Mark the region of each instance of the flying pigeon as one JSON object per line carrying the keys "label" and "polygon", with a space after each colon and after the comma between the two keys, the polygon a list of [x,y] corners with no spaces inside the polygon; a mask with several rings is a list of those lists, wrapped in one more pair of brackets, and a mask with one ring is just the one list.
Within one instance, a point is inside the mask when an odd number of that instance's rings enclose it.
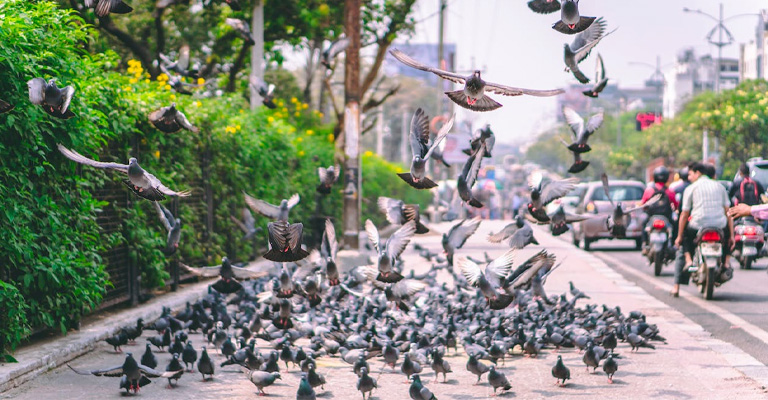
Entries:
{"label": "flying pigeon", "polygon": [[230,216],[231,220],[244,232],[243,240],[248,240],[255,236],[259,232],[263,230],[261,227],[255,227],[255,220],[249,209],[244,207],[242,210],[242,221],[238,219],[233,216]]}
{"label": "flying pigeon", "polygon": [[535,90],[511,87],[484,81],[481,77],[481,71],[475,70],[472,75],[467,77],[454,73],[435,68],[429,67],[420,63],[396,49],[393,49],[389,52],[397,59],[408,66],[417,69],[433,73],[445,79],[455,83],[464,85],[464,89],[445,93],[450,99],[460,106],[475,111],[488,111],[495,110],[503,105],[485,95],[485,91],[506,96],[518,96],[523,94],[541,97],[546,97],[553,96],[564,93],[563,89],[547,90]]}
{"label": "flying pigeon", "polygon": [[466,161],[461,173],[457,179],[457,190],[462,201],[476,208],[482,208],[484,205],[472,195],[472,191],[471,190],[477,179],[485,151],[485,144],[483,141],[479,147]]}
{"label": "flying pigeon", "polygon": [[595,20],[595,17],[585,17],[580,15],[578,7],[579,0],[563,0],[561,8],[561,19],[553,24],[552,28],[560,33],[569,34],[575,34],[583,31],[589,28]]}
{"label": "flying pigeon", "polygon": [[[84,371],[76,369],[67,364],[68,367],[78,374],[83,375],[90,375],[112,377],[120,377],[125,376],[126,390],[128,391],[133,390],[135,394],[139,391],[141,386],[145,386],[151,382],[148,378],[154,378],[161,377],[166,378],[175,375],[175,372],[161,372],[140,364],[133,358],[131,353],[126,353],[125,360],[122,365],[98,370]],[[124,386],[121,382],[121,388]]]}
{"label": "flying pigeon", "polygon": [[378,254],[376,264],[378,268],[378,276],[375,278],[381,282],[394,283],[404,278],[402,275],[393,269],[394,265],[401,254],[409,243],[416,230],[416,226],[415,221],[409,221],[402,226],[396,231],[392,233],[385,243],[382,244],[377,227],[368,219],[365,224],[366,232],[371,243]]}
{"label": "flying pigeon", "polygon": [[596,75],[595,82],[591,89],[581,92],[586,96],[594,98],[597,98],[599,94],[603,91],[607,84],[608,80],[605,75],[605,70],[603,60],[600,54],[598,53],[596,61]]}
{"label": "flying pigeon", "polygon": [[448,233],[444,233],[442,237],[442,245],[450,265],[453,265],[453,256],[455,251],[463,246],[469,237],[475,233],[480,225],[481,219],[477,217],[469,221],[465,219],[451,227]]}
{"label": "flying pigeon", "polygon": [[564,106],[562,109],[563,114],[567,123],[572,131],[574,142],[566,147],[575,153],[583,153],[591,151],[591,147],[587,143],[589,136],[593,134],[602,125],[604,113],[600,112],[590,117],[586,125],[585,126],[584,120],[575,110],[570,107]]}
{"label": "flying pigeon", "polygon": [[128,165],[116,163],[111,163],[101,162],[89,159],[76,152],[69,149],[58,143],[57,147],[62,154],[69,159],[78,163],[102,169],[113,169],[128,175],[128,179],[123,181],[136,195],[151,201],[165,200],[165,196],[173,196],[186,197],[192,194],[188,191],[177,192],[165,186],[153,175],[144,170],[138,163],[137,158],[130,158]]}
{"label": "flying pigeon", "polygon": [[543,180],[543,176],[539,171],[530,176],[529,181],[529,186],[531,189],[531,201],[527,206],[529,212],[538,222],[548,223],[550,219],[546,212],[545,208],[550,202],[563,196],[573,190],[578,182],[577,178],[568,178],[557,181],[551,181],[544,185],[542,184]]}
{"label": "flying pigeon", "polygon": [[604,172],[601,176],[602,186],[606,197],[614,208],[612,214],[606,218],[606,226],[613,236],[617,238],[626,238],[626,230],[630,222],[632,213],[656,202],[660,200],[663,194],[659,193],[650,198],[647,202],[640,206],[638,206],[628,209],[624,209],[621,202],[615,203],[613,201],[610,194],[610,187],[607,175]]}
{"label": "flying pigeon", "polygon": [[456,258],[456,264],[462,273],[470,286],[477,287],[486,298],[489,305],[498,300],[505,301],[499,297],[507,296],[505,293],[499,290],[503,279],[509,275],[514,259],[516,249],[510,249],[503,255],[487,264],[484,271],[474,262],[463,256]]}
{"label": "flying pigeon", "polygon": [[251,87],[257,92],[262,99],[262,104],[268,108],[274,109],[278,106],[274,102],[274,94],[275,84],[268,84],[261,78],[257,76],[250,76],[250,83]]}
{"label": "flying pigeon", "polygon": [[242,20],[233,18],[226,18],[225,22],[235,30],[240,36],[245,41],[246,45],[254,45],[255,41],[251,35],[250,27],[249,27],[248,23]]}
{"label": "flying pigeon", "polygon": [[[576,151],[571,151],[574,157],[574,163],[569,167],[568,172],[571,173],[578,173],[582,171],[587,168],[590,163],[589,161],[582,160],[581,153],[575,152]],[[560,140],[566,148],[570,146],[566,141],[560,138]]]}
{"label": "flying pigeon", "polygon": [[350,39],[346,37],[343,37],[332,42],[328,48],[322,52],[322,56],[320,60],[321,64],[325,66],[327,70],[332,70],[332,62],[338,55],[346,50],[350,43]]}
{"label": "flying pigeon", "polygon": [[179,131],[183,128],[198,134],[199,129],[191,124],[183,112],[178,110],[174,102],[170,106],[161,108],[153,112],[149,116],[149,121],[159,130],[166,133],[174,133]]}
{"label": "flying pigeon", "polygon": [[550,229],[553,236],[558,236],[568,231],[569,229],[568,224],[581,221],[588,219],[588,217],[566,213],[561,204],[554,213],[550,215]]}
{"label": "flying pigeon", "polygon": [[164,54],[160,53],[158,55],[160,59],[163,72],[170,76],[169,71],[172,71],[182,76],[197,79],[198,75],[198,68],[190,68],[190,47],[184,43],[180,49],[176,61],[174,61]]}
{"label": "flying pigeon", "polygon": [[168,233],[164,253],[167,257],[173,255],[177,250],[179,245],[181,230],[181,222],[179,218],[175,218],[169,210],[155,201],[154,204],[163,225]]}
{"label": "flying pigeon", "polygon": [[33,104],[42,106],[43,110],[50,115],[62,119],[68,119],[74,116],[74,113],[68,108],[76,90],[71,86],[67,86],[63,88],[59,89],[56,84],[55,79],[51,79],[47,82],[42,78],[37,77],[32,79],[27,82],[30,102]]}
{"label": "flying pigeon", "polygon": [[533,11],[537,13],[544,14],[548,14],[553,13],[560,10],[562,4],[557,0],[532,0],[527,3],[529,8]]}
{"label": "flying pigeon", "polygon": [[469,149],[464,149],[463,151],[466,155],[470,155],[478,149],[481,143],[485,143],[485,148],[483,158],[490,158],[492,157],[491,153],[495,144],[495,136],[491,129],[489,123],[485,127],[479,130],[477,135],[471,140],[470,144],[471,148]]}
{"label": "flying pigeon", "polygon": [[298,193],[293,195],[290,199],[283,199],[278,207],[262,200],[254,198],[243,192],[246,204],[255,212],[269,218],[281,221],[287,221],[290,210],[298,204],[300,200],[300,197]]}
{"label": "flying pigeon", "polygon": [[339,178],[341,170],[339,166],[335,165],[327,168],[321,167],[318,168],[318,175],[320,180],[320,184],[316,188],[317,192],[324,194],[329,194],[331,191],[331,187]]}
{"label": "flying pigeon", "polygon": [[428,160],[441,141],[445,138],[452,127],[455,115],[446,123],[441,128],[434,139],[430,143],[429,124],[429,120],[423,109],[418,108],[415,112],[411,122],[409,139],[413,156],[410,169],[410,173],[398,173],[398,176],[411,186],[417,189],[431,189],[438,185],[426,176],[426,165]]}
{"label": "flying pigeon", "polygon": [[302,248],[303,224],[299,223],[290,224],[284,220],[277,220],[279,221],[268,223],[268,229],[269,243],[271,248],[263,257],[268,260],[278,262],[294,262],[307,257],[310,253]]}
{"label": "flying pigeon", "polygon": [[86,8],[94,8],[97,16],[102,17],[106,17],[109,13],[120,14],[126,14],[131,12],[134,9],[121,0],[85,0],[84,4]]}
{"label": "flying pigeon", "polygon": [[566,66],[565,71],[572,72],[574,76],[580,83],[585,84],[590,82],[589,78],[584,75],[578,68],[578,64],[588,57],[591,51],[602,39],[611,33],[606,34],[606,21],[601,17],[587,29],[577,34],[570,46],[567,42],[564,46],[564,61]]}
{"label": "flying pigeon", "polygon": [[334,286],[339,285],[340,281],[339,276],[339,271],[336,264],[336,258],[338,251],[338,243],[336,237],[335,229],[333,223],[328,219],[325,220],[325,229],[321,241],[321,246],[320,251],[325,263],[326,271],[325,271],[329,286]]}
{"label": "flying pigeon", "polygon": [[186,270],[198,276],[205,277],[211,277],[220,276],[220,279],[211,286],[216,290],[221,293],[227,294],[236,292],[240,290],[242,286],[237,279],[253,279],[266,276],[269,272],[261,270],[251,270],[232,266],[228,258],[224,256],[220,265],[215,266],[194,268],[180,262],[179,265]]}
{"label": "flying pigeon", "polygon": [[533,231],[530,225],[525,220],[521,212],[515,217],[515,222],[506,226],[499,232],[495,234],[489,234],[487,240],[492,243],[499,243],[508,240],[510,248],[521,249],[530,244],[539,244],[533,235]]}
{"label": "flying pigeon", "polygon": [[409,221],[414,220],[416,224],[416,234],[423,234],[429,232],[429,229],[420,222],[420,208],[418,204],[410,204],[406,205],[403,201],[387,197],[382,196],[379,197],[377,202],[380,210],[384,213],[388,221],[394,225],[403,225]]}

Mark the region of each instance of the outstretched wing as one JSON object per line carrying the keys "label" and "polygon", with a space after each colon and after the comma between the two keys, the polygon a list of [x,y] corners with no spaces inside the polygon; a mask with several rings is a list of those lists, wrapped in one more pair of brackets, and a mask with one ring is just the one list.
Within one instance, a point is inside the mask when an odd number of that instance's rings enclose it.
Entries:
{"label": "outstretched wing", "polygon": [[278,218],[280,211],[279,207],[268,203],[262,200],[251,197],[247,193],[243,192],[245,199],[246,204],[255,212],[269,218],[276,219]]}
{"label": "outstretched wing", "polygon": [[426,287],[426,284],[417,280],[411,279],[402,279],[397,283],[392,286],[392,290],[394,295],[399,298],[404,298],[411,297]]}
{"label": "outstretched wing", "polygon": [[97,161],[87,158],[76,152],[67,148],[60,144],[57,144],[59,151],[67,158],[78,163],[91,166],[96,168],[105,169],[111,169],[115,170],[128,174],[128,165],[124,164],[114,163],[101,162]]}
{"label": "outstretched wing", "polygon": [[481,220],[478,216],[467,222],[466,218],[450,229],[448,236],[449,236],[449,243],[455,248],[461,248],[468,238],[475,233],[479,226],[481,221]]}
{"label": "outstretched wing", "polygon": [[183,127],[195,133],[199,132],[199,129],[191,124],[183,112],[177,110],[176,116],[175,119],[177,123]]}
{"label": "outstretched wing", "polygon": [[440,129],[425,156],[424,155],[424,159],[428,159],[435,152],[439,145],[441,141],[445,138],[452,127],[455,119],[455,113]]}
{"label": "outstretched wing", "polygon": [[578,178],[568,178],[556,181],[552,181],[546,184],[542,189],[540,198],[542,205],[545,205],[556,199],[561,197],[573,190],[578,182]]}
{"label": "outstretched wing", "polygon": [[414,220],[407,222],[390,236],[387,240],[387,252],[390,257],[394,259],[399,257],[409,243],[416,230],[416,225]]}
{"label": "outstretched wing", "polygon": [[603,111],[592,116],[589,120],[586,128],[583,134],[588,137],[590,135],[595,131],[601,126],[603,122],[604,116]]}
{"label": "outstretched wing", "polygon": [[514,259],[516,253],[516,249],[510,249],[500,257],[487,264],[485,272],[486,278],[498,285],[505,276],[509,275]]}
{"label": "outstretched wing", "polygon": [[124,373],[122,364],[114,367],[98,370],[85,371],[76,369],[68,364],[67,366],[76,373],[82,375],[93,375],[97,376],[118,377],[122,376]]}
{"label": "outstretched wing", "polygon": [[390,52],[397,60],[410,67],[421,70],[433,73],[441,77],[442,78],[458,84],[465,84],[465,80],[466,78],[458,74],[427,66],[418,62],[397,49],[391,49]]}
{"label": "outstretched wing", "polygon": [[575,110],[570,107],[564,106],[562,110],[564,117],[572,132],[574,140],[578,140],[584,131],[584,120]]}
{"label": "outstretched wing", "polygon": [[576,62],[579,63],[585,59],[589,55],[591,51],[599,42],[605,36],[606,24],[605,20],[601,17],[592,24],[585,30],[577,34],[570,46],[575,58]]}
{"label": "outstretched wing", "polygon": [[494,83],[486,82],[485,91],[506,96],[510,96],[529,95],[539,97],[546,97],[555,96],[566,92],[563,89],[539,90],[520,88],[512,87]]}
{"label": "outstretched wing", "polygon": [[487,238],[488,242],[495,243],[499,243],[505,240],[515,233],[519,228],[517,227],[517,223],[511,223],[506,226],[499,232],[495,234],[489,234]]}
{"label": "outstretched wing", "polygon": [[388,221],[392,224],[396,225],[400,225],[404,223],[402,216],[402,210],[404,205],[403,201],[387,197],[383,196],[379,197],[377,202],[380,210],[384,213]]}
{"label": "outstretched wing", "polygon": [[615,204],[614,203],[610,195],[610,187],[607,175],[604,172],[601,176],[601,180],[603,189],[606,197],[610,202],[613,206]]}
{"label": "outstretched wing", "polygon": [[289,209],[291,209],[297,205],[300,201],[300,197],[298,193],[293,194],[288,200],[287,205]]}
{"label": "outstretched wing", "polygon": [[455,259],[455,262],[461,272],[464,276],[468,283],[472,286],[476,286],[481,275],[482,275],[482,271],[479,265],[464,256],[460,256]]}
{"label": "outstretched wing", "polygon": [[377,252],[380,252],[380,237],[378,231],[376,227],[370,219],[367,219],[365,225],[366,233],[367,233],[369,240],[372,244]]}
{"label": "outstretched wing", "polygon": [[409,138],[413,156],[424,158],[428,150],[429,134],[429,120],[423,109],[419,108],[414,113],[412,118]]}
{"label": "outstretched wing", "polygon": [[175,221],[172,214],[166,208],[161,205],[156,201],[154,201],[155,207],[157,211],[161,221],[163,225],[166,229],[168,231],[172,230],[174,224],[170,221]]}
{"label": "outstretched wing", "polygon": [[221,265],[206,267],[191,267],[183,263],[179,262],[180,266],[189,272],[195,275],[203,277],[212,277],[219,276],[221,269]]}

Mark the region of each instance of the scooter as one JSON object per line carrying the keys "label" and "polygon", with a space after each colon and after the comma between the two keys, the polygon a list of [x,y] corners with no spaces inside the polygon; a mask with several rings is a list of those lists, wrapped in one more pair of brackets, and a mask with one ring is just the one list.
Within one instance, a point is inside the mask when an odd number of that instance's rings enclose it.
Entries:
{"label": "scooter", "polygon": [[672,235],[672,226],[665,216],[659,215],[651,215],[648,220],[645,227],[646,237],[646,242],[644,245],[644,253],[648,259],[649,263],[654,266],[654,275],[659,276],[664,265],[675,259],[675,253],[673,248],[670,244],[670,239]]}
{"label": "scooter", "polygon": [[722,230],[714,228],[704,228],[699,231],[696,241],[697,245],[693,258],[694,263],[690,270],[691,274],[691,280],[699,286],[700,291],[707,300],[712,300],[714,288],[733,278],[733,270],[724,266],[722,260],[723,249],[722,248]]}
{"label": "scooter", "polygon": [[752,217],[745,217],[734,220],[734,232],[735,248],[732,255],[738,260],[741,269],[751,269],[753,262],[759,258],[762,254],[761,250],[764,248],[765,236],[763,227],[756,222]]}

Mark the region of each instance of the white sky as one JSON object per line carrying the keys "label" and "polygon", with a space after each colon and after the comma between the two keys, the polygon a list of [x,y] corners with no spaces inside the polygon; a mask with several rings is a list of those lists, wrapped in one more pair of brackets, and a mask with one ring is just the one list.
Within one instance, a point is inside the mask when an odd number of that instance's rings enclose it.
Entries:
{"label": "white sky", "polygon": [[[474,56],[477,68],[485,68],[484,79],[502,84],[533,89],[547,89],[563,87],[576,81],[571,74],[564,72],[563,44],[572,42],[573,37],[556,32],[550,26],[559,19],[559,12],[547,15],[536,14],[528,9],[526,0],[448,0],[445,43],[457,43],[457,64],[460,70],[469,70]],[[702,15],[682,12],[683,7],[701,10],[714,16],[718,15],[720,2],[712,0],[581,0],[580,13],[586,16],[604,16],[609,30],[618,29],[598,45],[597,50],[602,54],[608,76],[622,87],[640,87],[653,72],[651,67],[629,65],[630,61],[655,64],[657,54],[661,57],[662,66],[674,62],[679,51],[686,47],[694,47],[697,55],[710,54],[717,58],[717,48],[708,44],[705,37],[717,22]],[[500,142],[525,143],[554,121],[555,99],[551,98],[493,96],[505,106],[489,113],[473,113],[476,125],[490,123]],[[413,43],[437,43],[438,25],[437,11],[440,0],[419,0],[414,16],[417,21],[425,20],[417,25],[415,35],[407,41]],[[743,16],[725,22],[737,41],[723,49],[723,57],[738,58],[739,44],[754,40],[758,16]],[[755,13],[768,6],[766,0],[730,0],[724,4],[724,18],[744,13]],[[594,53],[580,65],[587,76],[594,75]]]}

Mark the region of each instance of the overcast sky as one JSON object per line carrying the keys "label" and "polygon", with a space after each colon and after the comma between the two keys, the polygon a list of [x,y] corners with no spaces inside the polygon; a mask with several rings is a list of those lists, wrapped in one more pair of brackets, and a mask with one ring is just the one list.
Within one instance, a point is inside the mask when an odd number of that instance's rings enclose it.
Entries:
{"label": "overcast sky", "polygon": [[[485,68],[483,79],[502,84],[533,89],[551,89],[578,82],[570,74],[564,72],[563,44],[572,42],[573,37],[556,32],[550,26],[559,19],[559,12],[542,16],[529,10],[525,0],[448,0],[445,42],[457,44],[457,63],[460,70],[470,70],[473,56],[476,68]],[[716,58],[717,48],[707,43],[706,36],[717,22],[700,14],[682,12],[683,7],[698,9],[717,17],[720,2],[711,0],[650,0],[638,1],[604,0],[581,0],[580,7],[582,16],[604,16],[609,30],[618,29],[598,45],[597,50],[602,54],[608,76],[622,87],[640,87],[653,72],[651,67],[629,65],[630,61],[656,64],[656,56],[660,55],[662,65],[673,63],[680,49],[693,46],[697,55],[710,54]],[[525,143],[553,122],[556,102],[551,98],[493,96],[505,106],[489,113],[472,113],[477,125],[491,123],[498,139],[504,142]],[[418,0],[414,17],[418,22],[415,35],[407,41],[413,43],[438,43],[438,19],[436,14],[440,0]],[[725,24],[735,37],[735,43],[723,48],[723,57],[738,58],[739,44],[754,40],[758,16],[744,16],[728,20]],[[746,13],[758,13],[761,8],[768,8],[766,0],[738,0],[725,2],[724,18]],[[594,74],[594,53],[581,64],[588,77]]]}

